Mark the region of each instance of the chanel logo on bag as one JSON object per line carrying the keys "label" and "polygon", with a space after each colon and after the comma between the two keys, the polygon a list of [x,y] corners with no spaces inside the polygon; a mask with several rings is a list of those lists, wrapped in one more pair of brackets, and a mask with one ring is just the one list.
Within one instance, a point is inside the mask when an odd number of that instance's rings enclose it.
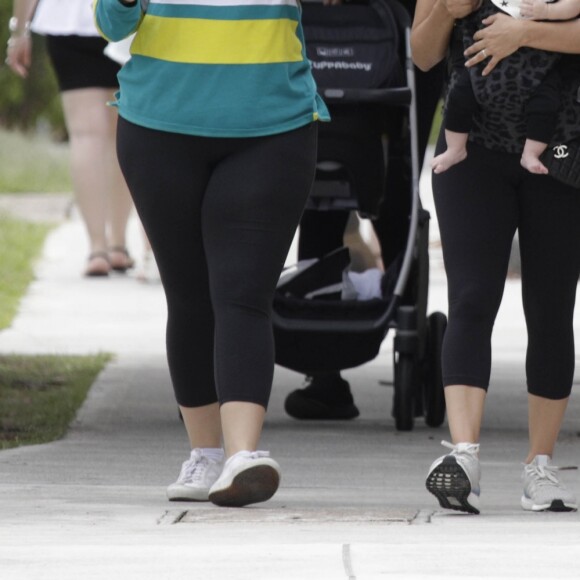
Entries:
{"label": "chanel logo on bag", "polygon": [[554,158],[557,159],[561,159],[565,158],[569,156],[568,149],[567,145],[561,144],[563,145],[558,145],[554,147],[553,148],[554,154]]}
{"label": "chanel logo on bag", "polygon": [[540,157],[542,161],[548,169],[550,174],[553,178],[573,187],[580,191],[580,137],[576,137],[567,142],[548,147]]}

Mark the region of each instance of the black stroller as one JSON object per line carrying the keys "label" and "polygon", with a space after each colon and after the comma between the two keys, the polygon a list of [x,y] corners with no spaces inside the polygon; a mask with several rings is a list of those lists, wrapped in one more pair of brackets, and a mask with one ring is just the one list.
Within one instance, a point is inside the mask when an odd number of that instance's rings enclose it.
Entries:
{"label": "black stroller", "polygon": [[[381,282],[381,297],[363,301],[342,299],[340,295],[326,294],[324,299],[306,298],[314,283],[323,286],[336,282],[336,274],[349,265],[348,249],[340,248],[295,275],[282,274],[274,300],[273,318],[277,364],[307,375],[341,370],[358,366],[375,358],[390,328],[394,328],[394,386],[393,413],[397,430],[412,430],[415,416],[424,415],[427,425],[437,427],[444,422],[445,408],[440,365],[441,346],[447,320],[443,313],[436,312],[427,317],[427,297],[429,278],[428,237],[429,215],[420,204],[414,76],[409,43],[410,15],[397,0],[362,0],[329,9],[318,2],[303,2],[303,23],[307,49],[319,90],[330,109],[333,122],[320,125],[318,161],[314,185],[307,208],[319,211],[333,210],[356,211],[364,217],[375,217],[380,213],[405,208],[404,213],[395,216],[398,228],[404,228],[402,247],[393,249],[394,258]],[[408,191],[384,192],[389,163],[401,163],[399,169],[408,172]],[[402,134],[384,136],[387,120],[394,110]],[[405,203],[391,203],[402,195]]]}

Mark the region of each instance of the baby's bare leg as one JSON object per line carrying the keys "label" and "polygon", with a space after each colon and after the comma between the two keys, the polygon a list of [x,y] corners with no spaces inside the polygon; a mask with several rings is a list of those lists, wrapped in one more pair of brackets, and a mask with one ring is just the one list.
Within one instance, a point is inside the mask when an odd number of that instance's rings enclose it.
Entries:
{"label": "baby's bare leg", "polygon": [[442,153],[434,158],[431,163],[431,166],[435,174],[442,173],[454,165],[464,160],[467,156],[466,146],[468,138],[468,133],[459,133],[445,129],[445,134],[447,149]]}
{"label": "baby's bare leg", "polygon": [[521,159],[521,165],[530,172],[536,174],[547,174],[548,170],[542,163],[539,158],[541,154],[546,150],[548,144],[529,139],[526,139]]}

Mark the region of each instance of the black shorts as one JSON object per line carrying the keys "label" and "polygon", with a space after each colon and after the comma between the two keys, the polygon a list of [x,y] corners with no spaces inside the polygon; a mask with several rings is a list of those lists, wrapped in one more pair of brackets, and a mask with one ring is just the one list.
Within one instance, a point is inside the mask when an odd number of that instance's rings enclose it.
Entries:
{"label": "black shorts", "polygon": [[47,35],[46,39],[48,52],[56,74],[60,90],[64,91],[85,88],[117,88],[119,84],[117,78],[117,74],[121,68],[119,64],[106,56],[103,52],[108,42],[102,37],[67,35],[69,36],[59,36]]}

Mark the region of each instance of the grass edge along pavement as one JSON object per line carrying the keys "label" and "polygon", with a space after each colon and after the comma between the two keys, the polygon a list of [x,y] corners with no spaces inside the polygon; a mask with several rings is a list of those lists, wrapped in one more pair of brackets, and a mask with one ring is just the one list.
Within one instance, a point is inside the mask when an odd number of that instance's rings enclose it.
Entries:
{"label": "grass edge along pavement", "polygon": [[0,355],[0,449],[6,449],[23,445],[46,443],[63,437],[97,376],[112,357],[108,354],[102,354],[81,356],[77,355]]}
{"label": "grass edge along pavement", "polygon": [[47,235],[52,227],[47,224],[37,224],[13,218],[6,215],[0,215],[0,303],[2,307],[0,311],[0,330],[9,327],[16,314],[22,297],[34,278],[34,263],[42,250]]}
{"label": "grass edge along pavement", "polygon": [[[112,357],[104,352],[91,356],[28,355],[8,354],[0,355],[0,450],[24,445],[44,443],[61,438],[66,432],[95,379]],[[46,238],[51,228],[50,224],[39,224],[0,215],[0,331],[10,326],[17,312],[21,299],[34,277],[34,264],[41,252]]]}

